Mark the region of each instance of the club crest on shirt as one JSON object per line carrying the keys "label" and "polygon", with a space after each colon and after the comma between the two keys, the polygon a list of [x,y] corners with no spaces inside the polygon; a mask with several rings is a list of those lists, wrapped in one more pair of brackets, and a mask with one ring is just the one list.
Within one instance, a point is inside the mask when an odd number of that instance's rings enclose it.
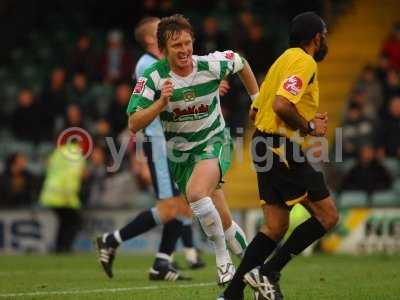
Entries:
{"label": "club crest on shirt", "polygon": [[146,78],[142,77],[140,77],[137,82],[134,88],[133,93],[134,94],[136,94],[141,95],[143,92],[144,91],[147,80]]}
{"label": "club crest on shirt", "polygon": [[195,94],[194,90],[190,89],[192,90],[188,90],[184,92],[183,93],[183,99],[185,102],[189,102],[195,100],[196,97]]}
{"label": "club crest on shirt", "polygon": [[283,88],[288,92],[295,96],[299,93],[301,89],[303,84],[302,80],[298,77],[294,75],[287,78],[283,85]]}

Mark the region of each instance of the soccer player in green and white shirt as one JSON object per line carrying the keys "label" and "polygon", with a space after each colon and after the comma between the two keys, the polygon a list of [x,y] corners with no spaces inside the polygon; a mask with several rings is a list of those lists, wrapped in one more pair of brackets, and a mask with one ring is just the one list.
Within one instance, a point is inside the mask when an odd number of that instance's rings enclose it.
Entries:
{"label": "soccer player in green and white shirt", "polygon": [[[258,92],[258,85],[251,69],[246,61],[233,51],[215,52],[206,56],[193,56],[193,32],[190,23],[181,14],[161,19],[157,32],[158,46],[166,58],[157,62],[145,71],[143,77],[139,78],[132,95],[127,111],[129,115],[129,129],[134,132],[144,128],[159,116],[163,127],[169,151],[168,158],[173,177],[181,192],[185,194],[194,214],[198,219],[204,231],[213,244],[215,250],[219,284],[224,284],[232,280],[235,270],[226,246],[223,228],[231,227],[232,219],[220,186],[222,178],[230,166],[232,153],[232,143],[229,133],[225,129],[225,123],[221,112],[218,89],[221,81],[230,74],[238,73],[252,99]],[[243,238],[242,243],[244,247],[246,242]]]}

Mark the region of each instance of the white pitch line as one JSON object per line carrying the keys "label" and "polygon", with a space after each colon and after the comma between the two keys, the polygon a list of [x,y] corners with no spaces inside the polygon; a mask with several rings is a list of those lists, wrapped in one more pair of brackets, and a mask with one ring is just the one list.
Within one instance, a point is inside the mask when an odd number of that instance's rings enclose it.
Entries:
{"label": "white pitch line", "polygon": [[204,287],[211,286],[217,284],[214,282],[209,282],[207,283],[190,284],[172,285],[165,285],[161,286],[157,285],[149,286],[121,288],[104,289],[82,290],[59,291],[37,292],[20,293],[0,294],[0,298],[16,297],[33,296],[61,295],[84,294],[98,293],[105,292],[114,293],[130,291],[151,290],[155,290],[165,288],[185,288]]}
{"label": "white pitch line", "polygon": [[[51,270],[47,269],[49,270],[43,270],[25,271],[21,270],[13,271],[0,271],[0,276],[5,276],[5,277],[17,275],[32,275],[49,274],[58,273],[56,274],[63,273],[68,273],[75,270],[69,269],[65,269],[59,270],[53,269],[55,270]],[[139,270],[135,269],[136,270],[120,270],[117,272],[123,274],[136,273],[143,273],[143,270]],[[78,273],[98,273],[98,270],[92,269],[83,269],[78,271],[80,272]]]}

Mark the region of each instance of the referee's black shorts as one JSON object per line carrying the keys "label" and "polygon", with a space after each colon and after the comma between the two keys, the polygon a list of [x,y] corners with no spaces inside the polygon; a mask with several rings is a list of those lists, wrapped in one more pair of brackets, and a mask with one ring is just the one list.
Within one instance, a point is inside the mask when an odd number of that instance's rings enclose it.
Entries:
{"label": "referee's black shorts", "polygon": [[[288,138],[273,134],[264,133],[258,130],[253,134],[252,145],[252,151],[253,161],[257,174],[259,193],[260,199],[262,203],[273,204],[280,204],[289,208],[293,205],[302,201],[307,197],[311,201],[318,201],[330,196],[322,173],[314,169],[307,160],[299,145],[290,141]],[[296,159],[300,156],[305,159]]]}

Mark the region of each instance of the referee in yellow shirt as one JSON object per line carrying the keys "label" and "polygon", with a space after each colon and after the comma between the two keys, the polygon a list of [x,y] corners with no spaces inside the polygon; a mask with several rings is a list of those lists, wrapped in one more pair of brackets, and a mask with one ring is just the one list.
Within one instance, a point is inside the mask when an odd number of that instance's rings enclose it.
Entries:
{"label": "referee in yellow shirt", "polygon": [[[337,223],[338,217],[334,201],[329,194],[322,173],[313,169],[302,150],[306,148],[311,137],[324,137],[327,129],[327,114],[318,113],[319,99],[317,62],[322,61],[327,53],[326,35],[327,31],[325,23],[319,16],[311,11],[297,15],[291,22],[290,33],[290,47],[274,63],[269,70],[258,95],[252,105],[250,116],[254,120],[256,128],[252,143],[252,153],[258,180],[259,193],[266,223],[247,248],[245,255],[232,281],[219,300],[242,300],[245,282],[255,291],[255,299],[279,300],[284,299],[279,286],[280,272],[289,261],[322,236]],[[299,202],[309,211],[312,216],[296,228],[290,236],[265,264],[265,262],[285,234],[289,224],[289,213],[292,206]]]}

